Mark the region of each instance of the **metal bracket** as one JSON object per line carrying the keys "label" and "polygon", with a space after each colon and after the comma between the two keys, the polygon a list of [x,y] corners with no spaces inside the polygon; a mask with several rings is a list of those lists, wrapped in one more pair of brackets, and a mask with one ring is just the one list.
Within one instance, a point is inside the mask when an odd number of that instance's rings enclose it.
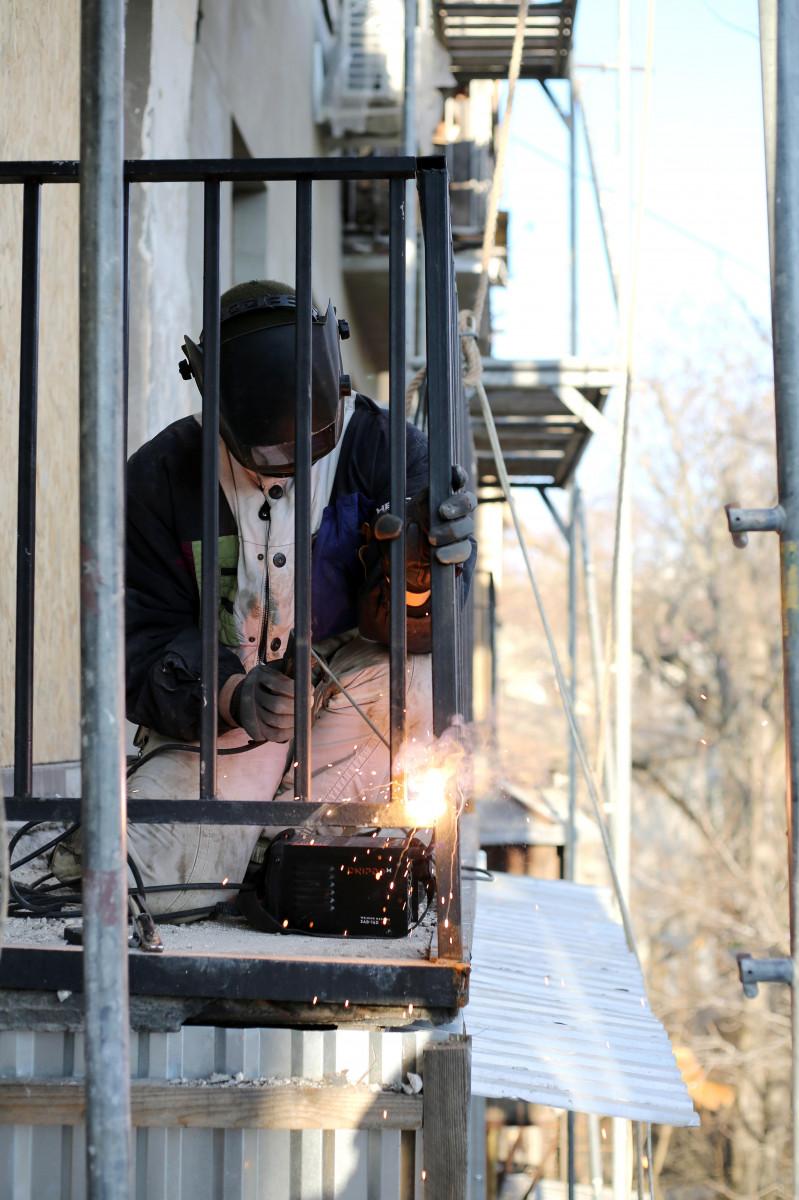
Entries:
{"label": "metal bracket", "polygon": [[606,437],[611,433],[612,427],[607,417],[597,408],[575,387],[563,384],[552,388],[553,392],[565,407],[582,422],[589,431],[599,437]]}
{"label": "metal bracket", "polygon": [[743,987],[744,995],[749,998],[757,997],[759,983],[783,983],[793,986],[794,978],[793,962],[791,958],[771,958],[757,959],[746,953],[739,953],[736,957],[738,965],[739,976]]}
{"label": "metal bracket", "polygon": [[741,508],[729,503],[725,508],[729,530],[736,548],[744,548],[748,545],[748,532],[782,532],[785,521],[785,512],[780,504],[775,507],[762,509],[750,508]]}

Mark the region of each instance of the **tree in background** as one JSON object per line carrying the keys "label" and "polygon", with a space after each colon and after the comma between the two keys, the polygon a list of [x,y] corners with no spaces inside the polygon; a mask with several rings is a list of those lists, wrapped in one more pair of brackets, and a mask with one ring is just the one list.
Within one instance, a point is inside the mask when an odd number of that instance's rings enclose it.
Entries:
{"label": "tree in background", "polygon": [[[716,1195],[749,1198],[789,1196],[790,1064],[789,995],[777,985],[762,988],[756,1001],[744,998],[734,957],[738,951],[781,956],[788,947],[788,923],[778,542],[774,535],[752,536],[745,552],[733,547],[726,525],[723,504],[768,505],[776,496],[772,392],[751,358],[723,362],[717,372],[680,370],[671,382],[647,386],[634,396],[635,600],[633,912],[654,1010],[667,1026],[702,1119],[701,1130],[657,1131],[655,1160],[662,1200],[698,1200]],[[499,776],[527,787],[545,788],[565,773],[568,742],[550,662],[510,529],[500,601]],[[528,539],[564,663],[566,659],[566,556],[564,542],[534,496],[523,511]],[[603,614],[606,610],[613,525],[610,479],[606,498],[587,504]],[[582,596],[579,608],[579,718],[588,739],[593,741],[596,705]],[[607,884],[607,870],[596,847],[580,845],[577,877]],[[580,782],[579,808],[589,811]]]}
{"label": "tree in background", "polygon": [[[744,553],[732,547],[722,508],[726,502],[763,506],[774,502],[773,402],[752,364],[726,365],[712,378],[682,378],[677,385],[654,384],[638,402],[638,420],[653,451],[642,462],[643,476],[637,482],[634,763],[636,786],[634,873],[636,923],[648,950],[647,976],[654,1006],[694,1072],[694,1093],[703,1118],[702,1131],[675,1131],[661,1178],[662,1195],[683,1200],[703,1196],[775,1197],[789,1194],[790,1064],[789,996],[785,987],[767,986],[754,1001],[743,998],[734,956],[740,950],[777,956],[787,952],[788,920],[778,543],[773,535],[754,535]],[[727,1090],[705,1093],[716,1098],[704,1103],[702,1086],[727,1084]]]}

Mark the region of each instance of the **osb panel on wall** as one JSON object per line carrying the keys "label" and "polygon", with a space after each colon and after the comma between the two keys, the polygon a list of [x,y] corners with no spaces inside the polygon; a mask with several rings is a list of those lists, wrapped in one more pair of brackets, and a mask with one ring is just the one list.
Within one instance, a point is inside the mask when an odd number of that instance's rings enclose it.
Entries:
{"label": "osb panel on wall", "polygon": [[[37,499],[34,759],[40,762],[78,757],[79,688],[78,395],[77,187],[66,185],[42,189],[41,278],[39,365],[39,461]],[[3,159],[77,158],[79,151],[79,3],[72,0],[43,5],[0,0],[0,154]],[[0,728],[0,763],[10,763],[13,753],[13,727],[20,274],[22,207],[20,186],[0,187],[0,391],[0,556],[5,568],[0,575]]]}

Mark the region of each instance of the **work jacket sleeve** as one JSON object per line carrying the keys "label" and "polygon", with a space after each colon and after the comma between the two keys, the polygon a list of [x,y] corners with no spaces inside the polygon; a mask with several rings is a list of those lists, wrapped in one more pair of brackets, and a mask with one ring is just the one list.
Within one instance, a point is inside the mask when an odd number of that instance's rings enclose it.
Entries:
{"label": "work jacket sleeve", "polygon": [[[197,506],[186,504],[186,495],[199,494],[199,455],[182,455],[180,440],[161,435],[135,453],[128,465],[126,576],[126,694],[128,719],[179,740],[195,740],[200,734],[202,645],[198,619],[200,605],[189,520],[194,521]],[[229,648],[219,646],[219,688],[232,675],[244,671],[238,658]]]}

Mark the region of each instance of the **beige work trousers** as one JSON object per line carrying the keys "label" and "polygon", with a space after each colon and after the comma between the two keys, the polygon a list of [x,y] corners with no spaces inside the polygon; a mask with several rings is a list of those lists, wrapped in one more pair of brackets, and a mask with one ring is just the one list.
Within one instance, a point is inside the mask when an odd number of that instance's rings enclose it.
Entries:
{"label": "beige work trousers", "polygon": [[[233,892],[192,889],[192,883],[241,882],[261,831],[261,826],[173,824],[129,824],[128,849],[146,886],[181,883],[182,890],[148,893],[150,911],[166,920],[179,910],[207,906],[231,898]],[[342,692],[336,689],[321,705],[312,730],[312,798],[314,804],[342,801],[365,802],[387,798],[390,770],[388,749]],[[287,744],[267,743],[239,754],[218,757],[218,795],[223,800],[293,800],[293,772]],[[386,738],[389,732],[389,660],[386,648],[357,637],[340,648],[328,663],[352,697]],[[199,777],[198,757],[195,753],[168,751],[154,757],[130,778],[129,797],[176,799],[197,798]],[[432,701],[431,656],[410,655],[407,664],[407,739],[422,743],[432,739]],[[245,745],[249,739],[245,731],[236,728],[219,737],[219,749]],[[143,753],[168,739],[147,731]],[[265,830],[274,835],[281,826]]]}

